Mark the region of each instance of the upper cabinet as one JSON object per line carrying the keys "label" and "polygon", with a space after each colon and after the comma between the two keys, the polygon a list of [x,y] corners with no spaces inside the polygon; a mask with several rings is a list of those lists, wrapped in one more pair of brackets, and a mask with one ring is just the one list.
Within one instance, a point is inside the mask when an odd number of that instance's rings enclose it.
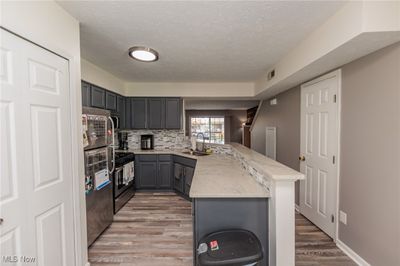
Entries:
{"label": "upper cabinet", "polygon": [[148,128],[151,129],[161,129],[165,128],[165,98],[148,98],[148,116],[147,114],[148,122]]}
{"label": "upper cabinet", "polygon": [[105,109],[113,111],[116,111],[117,107],[117,95],[115,93],[108,91],[106,91],[106,107]]}
{"label": "upper cabinet", "polygon": [[81,82],[82,90],[82,106],[89,107],[91,106],[90,100],[91,96],[91,88],[90,84],[83,81]]}
{"label": "upper cabinet", "polygon": [[182,129],[182,98],[142,97],[125,97],[117,94],[84,81],[82,81],[82,105],[85,106],[106,109],[112,111],[113,115],[118,115],[120,122],[120,129]]}
{"label": "upper cabinet", "polygon": [[168,129],[179,129],[181,128],[182,114],[182,109],[181,111],[182,106],[182,102],[180,98],[166,98],[165,101],[165,128]]}
{"label": "upper cabinet", "polygon": [[127,128],[136,129],[181,129],[182,123],[182,100],[179,98],[130,98],[130,108],[127,107],[126,112],[126,118],[130,117],[130,125],[127,125]]}
{"label": "upper cabinet", "polygon": [[91,85],[91,106],[94,107],[101,108],[105,109],[106,103],[106,95],[105,90],[101,88],[94,85]]}
{"label": "upper cabinet", "polygon": [[125,98],[122,96],[118,95],[116,96],[117,100],[117,106],[116,110],[119,116],[120,120],[120,129],[125,129],[126,127],[126,105]]}
{"label": "upper cabinet", "polygon": [[147,99],[145,98],[131,98],[130,105],[130,110],[128,111],[131,119],[130,122],[130,128],[135,129],[146,129],[147,127]]}

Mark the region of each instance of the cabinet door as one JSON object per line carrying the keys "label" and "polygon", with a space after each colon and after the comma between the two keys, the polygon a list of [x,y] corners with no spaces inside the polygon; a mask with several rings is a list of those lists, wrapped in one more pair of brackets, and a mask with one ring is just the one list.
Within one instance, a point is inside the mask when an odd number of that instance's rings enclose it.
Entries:
{"label": "cabinet door", "polygon": [[165,101],[165,128],[168,129],[180,129],[181,127],[181,119],[182,115],[181,106],[181,100],[178,98],[166,98]]}
{"label": "cabinet door", "polygon": [[157,184],[158,182],[158,188],[163,189],[170,189],[172,188],[171,175],[171,166],[172,166],[171,162],[159,162],[159,166],[158,179]]}
{"label": "cabinet door", "polygon": [[91,89],[90,84],[87,83],[83,81],[81,82],[82,96],[82,106],[90,107],[90,95],[91,95],[90,91]]}
{"label": "cabinet door", "polygon": [[185,195],[189,196],[190,189],[192,181],[192,180],[194,173],[194,168],[188,167],[184,167],[185,183],[184,191]]}
{"label": "cabinet door", "polygon": [[109,110],[115,111],[117,108],[117,95],[115,93],[108,91],[106,91],[106,109]]}
{"label": "cabinet door", "polygon": [[183,167],[181,164],[175,163],[174,164],[174,189],[179,192],[183,193],[184,191],[184,181],[183,170],[182,172]]}
{"label": "cabinet door", "polygon": [[137,188],[140,189],[153,189],[157,188],[157,162],[139,162],[139,167],[138,171],[139,171],[138,181]]}
{"label": "cabinet door", "polygon": [[148,128],[151,129],[161,129],[165,128],[165,99],[163,98],[149,98],[148,101]]}
{"label": "cabinet door", "polygon": [[131,103],[131,98],[125,98],[125,129],[131,129],[132,127],[131,123],[132,118]]}
{"label": "cabinet door", "polygon": [[131,128],[134,129],[143,129],[147,128],[147,102],[145,98],[131,98],[131,113],[130,111],[131,117]]}
{"label": "cabinet door", "polygon": [[119,95],[117,95],[117,111],[119,115],[120,119],[120,129],[125,129],[126,127],[125,118],[125,98]]}
{"label": "cabinet door", "polygon": [[91,88],[91,106],[104,109],[105,107],[105,90],[99,87],[92,85]]}

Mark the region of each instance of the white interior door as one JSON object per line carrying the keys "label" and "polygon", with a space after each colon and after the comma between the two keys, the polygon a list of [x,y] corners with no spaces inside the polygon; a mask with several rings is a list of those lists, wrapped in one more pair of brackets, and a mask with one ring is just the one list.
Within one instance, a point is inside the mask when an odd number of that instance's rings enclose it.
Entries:
{"label": "white interior door", "polygon": [[305,180],[300,182],[300,212],[330,236],[335,239],[336,229],[337,195],[338,129],[338,91],[340,84],[340,71],[335,71],[301,86],[301,154],[300,158],[301,162],[300,166],[301,172],[306,176]]}
{"label": "white interior door", "polygon": [[0,215],[3,220],[0,226],[0,239],[2,266],[8,259],[7,265],[26,265],[27,259],[35,265],[53,266],[57,265],[74,266],[74,247],[72,183],[71,140],[70,94],[68,64],[67,60],[8,32],[0,28],[1,34],[0,61],[0,77],[1,81],[0,98],[0,189]]}

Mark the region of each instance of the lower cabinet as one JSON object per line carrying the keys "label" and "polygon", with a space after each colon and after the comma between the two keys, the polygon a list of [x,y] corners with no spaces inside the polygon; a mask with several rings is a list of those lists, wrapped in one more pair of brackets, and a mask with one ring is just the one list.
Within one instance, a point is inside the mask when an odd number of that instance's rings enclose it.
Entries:
{"label": "lower cabinet", "polygon": [[158,174],[157,187],[161,189],[172,189],[172,163],[170,162],[163,162],[159,161],[158,164]]}
{"label": "lower cabinet", "polygon": [[189,199],[190,190],[196,164],[196,160],[174,155],[153,155],[136,155],[136,188],[139,190],[163,190],[168,191],[173,190]]}
{"label": "lower cabinet", "polygon": [[137,170],[136,187],[137,189],[152,190],[173,190],[172,183],[173,185],[172,176],[172,160],[170,155],[136,155],[136,166]]}
{"label": "lower cabinet", "polygon": [[136,185],[137,189],[153,189],[157,188],[157,161],[153,162],[143,162],[139,161],[138,174],[138,178],[136,179],[137,183]]}

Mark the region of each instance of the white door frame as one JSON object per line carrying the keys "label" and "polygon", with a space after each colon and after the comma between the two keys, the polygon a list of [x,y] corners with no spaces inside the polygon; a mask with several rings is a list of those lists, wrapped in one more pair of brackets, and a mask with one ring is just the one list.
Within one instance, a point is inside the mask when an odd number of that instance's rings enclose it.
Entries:
{"label": "white door frame", "polygon": [[81,116],[82,112],[81,95],[80,56],[74,56],[65,50],[55,46],[50,43],[40,43],[20,35],[17,33],[2,26],[0,26],[3,29],[25,40],[64,58],[68,61],[70,97],[70,106],[72,145],[71,149],[72,153],[71,163],[72,162],[73,206],[74,246],[75,265],[79,266],[83,263],[89,265],[87,261],[86,219],[86,207],[84,185],[84,178],[83,149]]}
{"label": "white door frame", "polygon": [[[342,78],[341,69],[338,69],[318,77],[301,85],[301,92],[303,88],[327,79],[331,78],[336,77],[338,81],[338,86],[336,98],[337,106],[337,156],[336,154],[337,174],[336,199],[335,222],[334,220],[336,229],[334,239],[333,237],[334,242],[337,242],[339,234],[339,197],[340,179],[340,175],[341,141],[341,105],[342,83]],[[301,194],[301,189],[300,192]]]}

